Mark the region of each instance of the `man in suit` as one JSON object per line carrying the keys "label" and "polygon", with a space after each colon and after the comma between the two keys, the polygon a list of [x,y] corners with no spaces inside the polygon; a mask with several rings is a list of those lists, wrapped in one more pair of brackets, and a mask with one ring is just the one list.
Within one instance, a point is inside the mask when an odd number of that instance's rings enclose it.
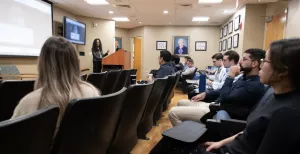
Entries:
{"label": "man in suit", "polygon": [[185,55],[183,54],[188,54],[188,49],[185,45],[184,47],[184,40],[183,39],[179,39],[178,41],[178,45],[174,51],[174,54]]}

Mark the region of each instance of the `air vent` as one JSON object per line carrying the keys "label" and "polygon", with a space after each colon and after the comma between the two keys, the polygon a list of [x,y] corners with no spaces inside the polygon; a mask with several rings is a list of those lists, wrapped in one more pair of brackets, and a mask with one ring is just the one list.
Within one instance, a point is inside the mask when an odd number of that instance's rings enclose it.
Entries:
{"label": "air vent", "polygon": [[120,3],[124,2],[122,1],[124,0],[115,0],[115,2]]}
{"label": "air vent", "polygon": [[193,8],[193,5],[191,4],[179,4],[179,7],[182,8]]}
{"label": "air vent", "polygon": [[132,7],[129,5],[117,5],[116,4],[117,8],[126,9],[130,9]]}

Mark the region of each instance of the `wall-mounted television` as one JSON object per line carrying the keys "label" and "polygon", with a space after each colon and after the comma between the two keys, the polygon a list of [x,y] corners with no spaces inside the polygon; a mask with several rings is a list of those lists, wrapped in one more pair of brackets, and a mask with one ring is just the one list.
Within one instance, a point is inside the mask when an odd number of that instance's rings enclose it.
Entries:
{"label": "wall-mounted television", "polygon": [[86,43],[86,24],[80,22],[69,18],[65,16],[64,19],[64,37],[69,41],[75,44],[85,45]]}

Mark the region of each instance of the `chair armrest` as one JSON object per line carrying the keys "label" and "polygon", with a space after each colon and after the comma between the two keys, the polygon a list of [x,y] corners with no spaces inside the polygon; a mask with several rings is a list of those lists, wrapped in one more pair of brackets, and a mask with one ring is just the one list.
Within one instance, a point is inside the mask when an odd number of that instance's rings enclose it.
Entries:
{"label": "chair armrest", "polygon": [[224,110],[222,106],[219,104],[210,104],[209,106],[210,112],[216,112],[222,110]]}
{"label": "chair armrest", "polygon": [[246,121],[232,119],[230,120],[220,120],[222,121],[212,119],[208,119],[206,123],[206,127],[208,130],[209,131],[215,134],[218,134],[222,140],[223,139],[232,136],[244,130],[246,126]]}

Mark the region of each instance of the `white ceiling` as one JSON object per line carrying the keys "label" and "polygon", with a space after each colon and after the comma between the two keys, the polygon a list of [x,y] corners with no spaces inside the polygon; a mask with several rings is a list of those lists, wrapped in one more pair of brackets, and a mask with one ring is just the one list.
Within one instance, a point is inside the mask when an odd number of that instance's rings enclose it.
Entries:
{"label": "white ceiling", "polygon": [[[91,5],[87,3],[83,0],[50,0],[57,6],[74,14],[77,15],[106,19],[110,20],[114,17],[128,17],[131,22],[116,22],[116,27],[127,28],[132,28],[144,25],[220,25],[224,22],[236,12],[236,0],[223,0],[223,2],[218,4],[198,4],[198,0],[107,0],[111,5]],[[278,0],[239,0],[239,7],[245,4],[254,3],[260,3],[275,2]],[[192,22],[192,16],[209,16],[210,20],[207,22]],[[121,8],[117,5],[128,5],[132,8]],[[182,7],[181,4],[191,4],[191,7]],[[167,9],[169,12],[167,15],[162,12]],[[109,14],[108,11],[113,11],[115,14]],[[224,10],[228,10],[228,13],[223,13]],[[138,22],[142,22],[141,24]]]}

